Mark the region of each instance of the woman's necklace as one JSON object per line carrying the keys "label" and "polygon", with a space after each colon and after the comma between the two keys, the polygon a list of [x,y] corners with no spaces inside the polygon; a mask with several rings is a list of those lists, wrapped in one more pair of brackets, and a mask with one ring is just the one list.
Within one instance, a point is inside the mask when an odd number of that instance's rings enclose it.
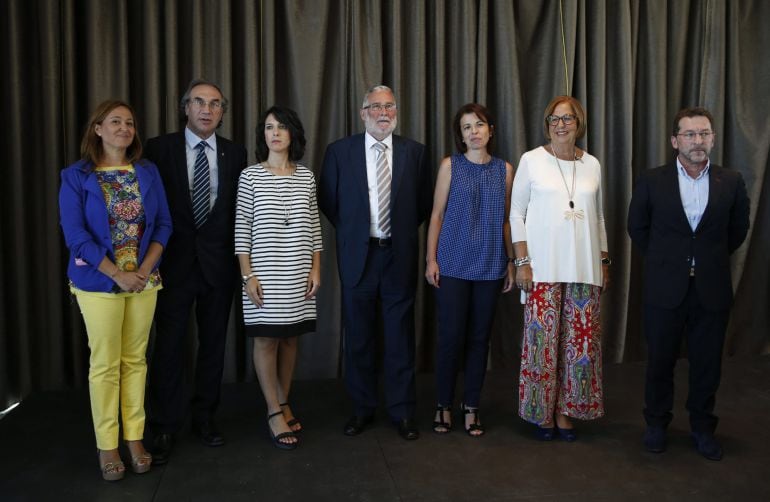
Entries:
{"label": "woman's necklace", "polygon": [[583,210],[575,211],[574,198],[576,186],[576,152],[573,146],[572,165],[572,180],[571,189],[567,183],[566,178],[562,169],[557,152],[553,144],[550,144],[553,155],[556,160],[558,169],[564,184],[569,200],[569,205],[570,209],[564,212],[565,218],[566,220],[582,219],[584,215]]}
{"label": "woman's necklace", "polygon": [[[277,179],[279,176],[275,174],[276,169],[265,162],[262,166],[271,174],[276,193],[278,194],[281,200],[283,206],[284,214],[284,225],[289,227],[291,214],[292,202],[290,197],[289,199],[288,205],[285,197],[283,192],[279,188],[278,181]],[[287,175],[284,177],[289,177],[292,175]],[[292,190],[289,188],[289,192]]]}

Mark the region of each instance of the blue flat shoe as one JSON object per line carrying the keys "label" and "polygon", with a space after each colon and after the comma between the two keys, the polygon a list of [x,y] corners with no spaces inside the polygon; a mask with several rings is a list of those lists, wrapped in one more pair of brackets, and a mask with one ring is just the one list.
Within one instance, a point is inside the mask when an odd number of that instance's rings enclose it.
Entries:
{"label": "blue flat shoe", "polygon": [[643,439],[643,443],[646,450],[653,453],[663,453],[666,449],[666,432],[665,428],[657,426],[647,426]]}
{"label": "blue flat shoe", "polygon": [[566,429],[559,428],[558,426],[555,426],[555,430],[559,437],[568,442],[573,442],[577,439],[577,435],[574,428]]}
{"label": "blue flat shoe", "polygon": [[544,428],[536,425],[535,435],[538,440],[543,441],[552,441],[554,438],[554,434],[555,430],[553,427],[549,428]]}
{"label": "blue flat shoe", "polygon": [[711,432],[699,432],[693,431],[691,434],[695,447],[699,454],[700,454],[708,460],[717,461],[721,460],[723,455],[723,451],[720,443],[716,440]]}

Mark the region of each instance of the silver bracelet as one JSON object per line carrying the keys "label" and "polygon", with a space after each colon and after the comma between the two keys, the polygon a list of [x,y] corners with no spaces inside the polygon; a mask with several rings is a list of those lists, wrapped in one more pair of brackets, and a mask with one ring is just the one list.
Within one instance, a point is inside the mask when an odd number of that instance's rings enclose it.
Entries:
{"label": "silver bracelet", "polygon": [[531,260],[529,256],[524,256],[524,257],[513,260],[515,266],[518,267],[532,263],[531,262]]}

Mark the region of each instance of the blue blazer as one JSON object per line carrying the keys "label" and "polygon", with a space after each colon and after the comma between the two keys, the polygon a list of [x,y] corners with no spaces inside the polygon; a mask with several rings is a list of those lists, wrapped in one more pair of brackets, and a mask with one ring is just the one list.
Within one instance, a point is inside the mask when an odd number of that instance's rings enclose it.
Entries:
{"label": "blue blazer", "polygon": [[729,309],[733,296],[729,256],[743,243],[749,228],[749,200],[743,179],[737,171],[726,169],[712,163],[709,172],[709,198],[703,215],[695,231],[691,229],[682,205],[676,163],[645,171],[636,182],[629,208],[627,229],[632,241],[645,258],[644,281],[644,301],[648,304],[671,309],[681,304],[690,286],[690,263],[695,260],[695,288],[701,302],[711,310]]}
{"label": "blue blazer", "polygon": [[[115,282],[97,269],[105,255],[114,263],[115,259],[106,205],[103,193],[93,169],[93,164],[88,161],[80,160],[61,171],[61,186],[59,195],[60,219],[66,244],[70,251],[68,266],[68,277],[78,289],[95,292],[111,292]],[[140,243],[138,260],[141,264],[151,241],[156,241],[165,247],[172,232],[172,225],[163,185],[156,166],[144,159],[133,163],[138,180],[146,221],[146,227]]]}
{"label": "blue blazer", "polygon": [[[349,287],[356,286],[363,274],[369,249],[370,211],[367,178],[364,134],[358,134],[340,139],[327,147],[319,183],[319,206],[336,230],[338,266],[342,283]],[[428,216],[432,208],[432,175],[425,145],[393,134],[393,155],[391,201],[391,225],[393,260],[391,267],[394,279],[406,287],[415,287],[417,276],[418,227]]]}

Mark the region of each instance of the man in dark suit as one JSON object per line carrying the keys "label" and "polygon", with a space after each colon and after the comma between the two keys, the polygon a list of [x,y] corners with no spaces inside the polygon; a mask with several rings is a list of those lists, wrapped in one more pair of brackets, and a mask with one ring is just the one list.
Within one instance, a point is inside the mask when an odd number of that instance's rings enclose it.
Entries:
{"label": "man in dark suit", "polygon": [[345,426],[344,433],[352,436],[361,433],[372,420],[378,403],[376,349],[376,339],[379,304],[383,329],[383,363],[385,398],[389,416],[405,439],[418,439],[419,432],[414,421],[415,395],[415,366],[414,304],[417,276],[418,228],[430,213],[432,198],[432,180],[425,145],[392,134],[397,124],[397,105],[393,92],[387,86],[376,86],[367,91],[360,113],[367,132],[341,139],[329,145],[326,151],[319,184],[319,205],[336,230],[337,256],[342,288],[344,322],[345,384],[355,406],[354,415]]}
{"label": "man in dark suit", "polygon": [[714,414],[715,396],[720,380],[723,343],[733,295],[729,256],[744,242],[749,226],[749,202],[744,183],[739,173],[710,163],[709,154],[714,143],[713,116],[704,108],[688,108],[680,111],[674,119],[671,143],[677,153],[676,162],[646,172],[636,183],[628,214],[628,233],[645,258],[644,284],[644,321],[648,352],[644,414],[647,425],[643,443],[648,451],[659,453],[666,449],[666,428],[672,419],[673,391],[673,372],[683,336],[686,337],[689,363],[689,392],[687,403],[693,440],[698,453],[711,460],[721,460],[722,449],[714,434],[718,419]]}
{"label": "man in dark suit", "polygon": [[[165,250],[160,270],[163,282],[155,314],[156,334],[150,366],[149,389],[149,422],[154,434],[153,455],[155,464],[167,463],[173,444],[173,435],[180,430],[190,404],[193,430],[208,447],[224,445],[224,438],[214,425],[213,418],[219,402],[226,333],[237,277],[233,238],[235,201],[239,176],[246,164],[246,149],[215,134],[228,105],[218,85],[202,80],[192,80],[181,101],[181,108],[187,118],[185,131],[148,139],[145,151],[147,157],[157,164],[164,184],[174,226],[174,232]],[[193,304],[197,323],[198,347],[192,402],[189,403],[184,381],[188,324]]]}

